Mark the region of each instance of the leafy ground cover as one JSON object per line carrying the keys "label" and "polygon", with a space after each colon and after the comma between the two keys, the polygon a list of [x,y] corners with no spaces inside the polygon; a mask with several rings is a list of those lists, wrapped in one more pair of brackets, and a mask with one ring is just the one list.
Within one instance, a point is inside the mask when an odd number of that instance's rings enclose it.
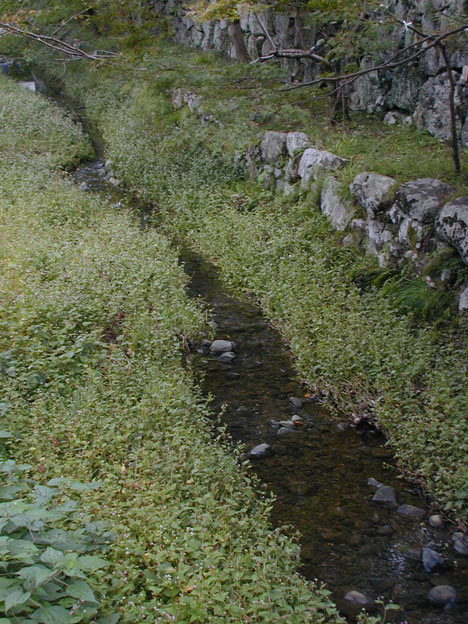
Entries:
{"label": "leafy ground cover", "polygon": [[[133,215],[81,190],[60,170],[90,155],[90,146],[77,126],[48,102],[0,78],[2,168],[0,172],[0,337],[1,425],[4,447],[1,458],[0,549],[4,555],[0,584],[1,624],[11,622],[164,622],[341,622],[325,588],[302,579],[296,572],[299,548],[280,531],[272,531],[268,521],[270,500],[263,498],[239,456],[228,450],[221,431],[214,434],[207,408],[194,385],[189,365],[182,366],[183,337],[199,338],[204,326],[204,313],[185,293],[186,278],[166,237],[154,229],[142,230]],[[7,523],[20,514],[27,517],[13,525]]]}
{"label": "leafy ground cover", "polygon": [[[429,291],[418,292],[419,286],[408,280],[408,289],[396,282],[384,292],[373,287],[363,289],[356,277],[375,272],[375,264],[355,251],[342,247],[339,234],[332,232],[318,212],[313,194],[285,201],[244,180],[235,165],[234,152],[260,136],[264,128],[307,130],[322,146],[355,160],[359,168],[394,175],[400,180],[435,175],[453,183],[447,147],[415,129],[390,130],[375,120],[365,120],[344,132],[330,129],[320,116],[307,116],[307,125],[303,125],[305,112],[273,94],[249,99],[242,94],[236,98],[226,87],[226,76],[234,75],[242,84],[244,68],[234,68],[209,55],[175,54],[173,47],[167,57],[161,48],[152,51],[129,72],[125,65],[96,72],[70,74],[66,86],[75,95],[87,93],[82,99],[88,115],[103,131],[108,153],[125,183],[158,209],[162,225],[171,235],[182,236],[220,266],[228,283],[254,295],[285,335],[297,357],[299,370],[307,382],[327,395],[332,406],[358,416],[368,412],[384,429],[404,471],[420,481],[438,502],[461,519],[468,511],[466,442],[468,435],[465,415],[468,403],[466,388],[467,339],[463,328],[446,323],[434,324],[426,321]],[[208,97],[205,111],[222,120],[223,126],[201,123],[185,109],[174,112],[169,98],[175,86],[198,89]],[[263,85],[269,83],[268,69],[262,69]],[[171,72],[161,71],[161,63],[172,63]],[[464,189],[463,177],[456,183]]]}

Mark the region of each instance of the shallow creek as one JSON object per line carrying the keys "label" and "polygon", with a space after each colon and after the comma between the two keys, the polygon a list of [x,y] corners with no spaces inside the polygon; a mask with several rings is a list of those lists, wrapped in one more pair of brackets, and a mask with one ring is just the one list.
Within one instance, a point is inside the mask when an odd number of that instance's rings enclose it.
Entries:
{"label": "shallow creek", "polygon": [[[196,253],[184,247],[179,258],[190,278],[189,292],[193,296],[201,299],[211,309],[215,338],[236,342],[237,356],[227,364],[211,353],[209,346],[198,347],[193,355],[204,392],[213,396],[211,406],[214,413],[223,412],[223,420],[234,443],[243,442],[247,453],[261,443],[270,444],[270,455],[250,461],[260,480],[276,498],[271,517],[273,524],[279,526],[289,525],[301,533],[302,574],[326,582],[341,610],[350,617],[357,609],[345,596],[351,591],[358,591],[373,601],[380,599],[400,604],[403,610],[393,617],[394,621],[416,624],[457,624],[468,621],[468,557],[454,557],[452,542],[453,527],[433,528],[429,523],[430,510],[411,485],[399,478],[383,436],[370,426],[351,427],[345,414],[340,420],[332,419],[317,397],[309,396],[297,379],[291,355],[278,332],[272,328],[258,307],[229,293],[221,282],[216,268]],[[150,213],[127,194],[107,181],[111,174],[107,173],[102,161],[98,160],[77,170],[76,179],[83,189],[98,191],[118,209],[134,209],[143,221],[151,220]],[[409,519],[398,512],[395,506],[386,506],[372,501],[377,488],[367,483],[370,478],[394,488],[398,505],[408,504],[424,509],[424,519]],[[436,585],[451,585],[457,590],[457,600],[449,602],[444,608],[431,603],[427,594]],[[422,549],[429,546],[448,560],[429,574],[422,564]],[[303,423],[286,430],[278,428],[278,423],[291,420],[294,415]]]}

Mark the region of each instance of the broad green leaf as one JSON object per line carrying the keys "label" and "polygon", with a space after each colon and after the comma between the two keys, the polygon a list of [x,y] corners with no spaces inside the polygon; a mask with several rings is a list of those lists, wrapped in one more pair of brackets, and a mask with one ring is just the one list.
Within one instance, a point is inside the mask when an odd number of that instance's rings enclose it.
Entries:
{"label": "broad green leaf", "polygon": [[51,487],[63,485],[67,480],[63,477],[57,477],[59,478],[54,478],[50,480],[47,482],[47,486],[49,486]]}
{"label": "broad green leaf", "polygon": [[70,499],[59,505],[54,509],[58,512],[67,514],[76,510],[78,506],[76,502]]}
{"label": "broad green leaf", "polygon": [[31,595],[31,592],[25,592],[21,589],[19,589],[9,593],[5,600],[5,612],[7,612],[12,608],[16,607],[23,604],[27,602]]}
{"label": "broad green leaf", "polygon": [[62,564],[66,561],[64,554],[60,551],[50,547],[48,547],[42,554],[40,558],[42,562],[50,565],[55,568]]}
{"label": "broad green leaf", "polygon": [[0,536],[0,554],[2,555],[6,555],[9,551],[9,542],[13,540],[7,536]]}
{"label": "broad green leaf", "polygon": [[15,583],[15,581],[14,580],[10,578],[0,577],[0,589],[5,589],[11,586],[11,585]]}
{"label": "broad green leaf", "polygon": [[77,563],[82,570],[92,571],[109,566],[109,562],[97,556],[87,555],[79,557],[79,558]]}
{"label": "broad green leaf", "polygon": [[5,600],[8,596],[12,594],[14,591],[19,590],[23,591],[23,589],[20,582],[18,581],[19,582],[15,582],[15,584],[8,587],[0,588],[0,602]]}
{"label": "broad green leaf", "polygon": [[6,430],[0,430],[0,439],[4,439],[12,437],[12,434]]}
{"label": "broad green leaf", "polygon": [[14,500],[20,492],[24,490],[24,485],[11,485],[7,486],[0,487],[0,499],[5,500]]}
{"label": "broad green leaf", "polygon": [[12,620],[11,620],[8,618],[0,618],[0,624],[12,624]]}
{"label": "broad green leaf", "polygon": [[15,574],[26,582],[30,589],[34,589],[42,585],[52,579],[54,575],[54,571],[44,566],[38,565],[33,566],[25,567]]}
{"label": "broad green leaf", "polygon": [[35,497],[35,502],[38,504],[42,504],[46,503],[57,494],[58,490],[55,488],[51,488],[46,486],[36,485],[34,489]]}
{"label": "broad green leaf", "polygon": [[38,544],[44,544],[49,545],[58,550],[65,551],[80,551],[84,546],[83,540],[79,539],[69,532],[67,532],[62,529],[54,529],[52,530],[42,532],[35,541]]}
{"label": "broad green leaf", "polygon": [[18,539],[11,539],[8,545],[8,551],[18,559],[26,563],[33,563],[33,557],[37,554],[39,550],[35,544],[28,540]]}
{"label": "broad green leaf", "polygon": [[[64,596],[63,588],[56,583],[52,582],[49,582],[38,590],[42,592],[46,600],[50,601],[54,601]],[[36,596],[36,591],[35,594]]]}
{"label": "broad green leaf", "polygon": [[33,613],[31,617],[33,620],[42,624],[71,624],[73,620],[72,619],[67,610],[62,607],[58,606],[53,606],[51,607],[43,608],[39,609]]}
{"label": "broad green leaf", "polygon": [[88,602],[95,603],[96,605],[100,604],[96,600],[92,590],[90,586],[86,582],[82,580],[78,580],[68,585],[67,589],[67,593],[74,598]]}
{"label": "broad green leaf", "polygon": [[[120,615],[119,613],[115,613],[110,615],[109,615],[99,618],[96,622],[96,624],[117,624],[117,621],[118,623],[120,619]],[[1,624],[1,620],[0,623]]]}

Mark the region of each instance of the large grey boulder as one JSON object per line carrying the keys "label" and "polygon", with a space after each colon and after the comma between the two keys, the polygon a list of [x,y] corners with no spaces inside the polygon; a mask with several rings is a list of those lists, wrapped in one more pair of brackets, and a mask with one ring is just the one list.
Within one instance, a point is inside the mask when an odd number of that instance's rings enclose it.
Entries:
{"label": "large grey boulder", "polygon": [[433,573],[439,570],[446,568],[447,564],[447,559],[441,555],[433,549],[429,547],[424,547],[422,553],[422,561],[425,571],[429,573]]}
{"label": "large grey boulder", "polygon": [[278,161],[285,152],[287,135],[286,133],[267,131],[264,135],[260,147],[262,159],[267,163],[272,164]]}
{"label": "large grey boulder", "polygon": [[338,598],[337,604],[341,613],[349,617],[353,621],[355,621],[359,613],[364,609],[368,611],[372,610],[374,606],[373,601],[368,596],[361,592],[356,590],[349,590],[343,598]]}
{"label": "large grey boulder", "polygon": [[234,352],[238,349],[236,343],[230,341],[218,339],[212,342],[210,349],[213,354],[219,355],[223,353]]}
{"label": "large grey boulder", "polygon": [[461,197],[450,202],[445,205],[439,214],[437,219],[436,228],[438,235],[458,250],[464,263],[468,265],[468,197]]}
{"label": "large grey boulder", "polygon": [[453,189],[448,185],[436,179],[424,178],[408,182],[400,186],[395,196],[395,203],[389,212],[389,216],[398,230],[398,240],[404,249],[420,250],[424,244],[428,245],[433,235],[434,220],[444,200]]}
{"label": "large grey boulder", "polygon": [[[351,110],[359,110],[371,113],[382,110],[385,100],[386,90],[380,79],[379,72],[374,71],[364,75],[352,85],[349,101],[349,106]],[[374,65],[373,59],[364,59],[361,63],[361,69],[368,69]]]}
{"label": "large grey boulder", "polygon": [[[418,127],[427,129],[433,135],[440,139],[447,140],[451,138],[450,119],[449,93],[450,85],[447,72],[442,73],[442,74],[429,78],[423,86],[420,93],[419,101],[414,114],[414,118],[415,122]],[[457,109],[461,106],[460,98],[457,90],[455,101],[455,105]]]}
{"label": "large grey boulder", "polygon": [[394,239],[393,233],[388,229],[384,223],[377,219],[369,218],[366,225],[367,243],[367,248],[368,252],[376,256],[378,259],[380,266],[385,266],[389,261],[391,256],[394,255],[390,247]]}
{"label": "large grey boulder", "polygon": [[391,486],[383,485],[377,490],[372,499],[373,501],[378,503],[384,505],[392,507],[396,507],[396,496],[395,491]]}
{"label": "large grey boulder", "polygon": [[249,451],[248,456],[252,459],[260,459],[272,455],[273,451],[269,444],[263,443],[258,445]]}
{"label": "large grey boulder", "polygon": [[403,504],[397,508],[397,513],[406,518],[412,520],[419,521],[423,519],[426,514],[425,510],[414,506],[409,504]]}
{"label": "large grey boulder", "polygon": [[297,150],[305,148],[310,144],[310,140],[307,134],[300,132],[291,132],[287,134],[286,142],[287,150],[290,157],[294,156]]}
{"label": "large grey boulder", "polygon": [[299,162],[298,174],[302,181],[302,187],[307,186],[311,179],[316,181],[320,175],[327,171],[331,171],[336,170],[342,167],[346,164],[346,160],[335,155],[330,152],[319,150],[315,148],[307,148],[304,152]]}
{"label": "large grey boulder", "polygon": [[347,228],[352,219],[355,212],[354,208],[349,201],[344,200],[340,197],[339,190],[339,182],[331,176],[326,179],[322,188],[320,203],[321,211],[327,218],[331,224],[336,230],[343,231]]}
{"label": "large grey boulder", "polygon": [[400,186],[396,194],[396,201],[402,211],[412,219],[421,223],[431,223],[441,206],[446,196],[453,191],[453,188],[437,179],[426,178],[408,182]]}
{"label": "large grey boulder", "polygon": [[358,200],[361,205],[367,212],[369,216],[373,216],[381,208],[383,200],[386,198],[396,183],[393,178],[370,172],[363,172],[355,177],[350,186],[350,191]]}

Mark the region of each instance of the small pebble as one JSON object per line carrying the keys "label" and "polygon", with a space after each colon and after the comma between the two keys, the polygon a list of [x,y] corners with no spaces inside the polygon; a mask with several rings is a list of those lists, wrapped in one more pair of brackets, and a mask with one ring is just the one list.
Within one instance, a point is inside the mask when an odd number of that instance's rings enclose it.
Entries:
{"label": "small pebble", "polygon": [[429,520],[429,524],[434,528],[442,528],[444,525],[444,521],[442,516],[438,514],[435,514],[430,516]]}
{"label": "small pebble", "polygon": [[449,585],[439,585],[431,589],[429,593],[429,598],[432,603],[439,605],[444,605],[450,602],[454,602],[457,598],[457,594],[455,588]]}
{"label": "small pebble", "polygon": [[289,405],[295,409],[301,409],[303,404],[303,403],[302,399],[294,396],[289,398]]}

